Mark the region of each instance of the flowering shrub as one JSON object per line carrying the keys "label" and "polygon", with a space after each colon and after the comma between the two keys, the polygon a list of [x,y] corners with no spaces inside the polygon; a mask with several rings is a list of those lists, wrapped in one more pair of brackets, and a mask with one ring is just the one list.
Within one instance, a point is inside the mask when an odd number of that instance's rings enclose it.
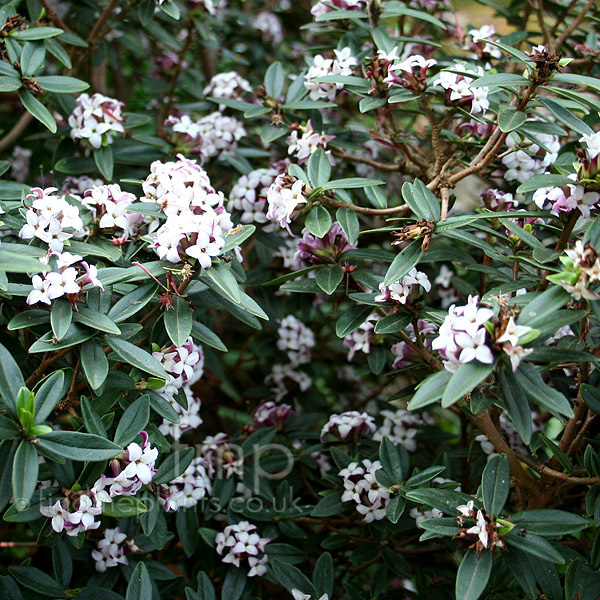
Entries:
{"label": "flowering shrub", "polygon": [[594,0],[489,3],[455,12],[446,0],[321,0],[312,3],[198,0],[0,1],[0,92],[4,101],[0,140],[0,309],[0,508],[2,512],[0,598],[247,600],[251,599],[534,598],[594,600],[600,596],[600,458],[598,445],[600,326],[600,12]]}

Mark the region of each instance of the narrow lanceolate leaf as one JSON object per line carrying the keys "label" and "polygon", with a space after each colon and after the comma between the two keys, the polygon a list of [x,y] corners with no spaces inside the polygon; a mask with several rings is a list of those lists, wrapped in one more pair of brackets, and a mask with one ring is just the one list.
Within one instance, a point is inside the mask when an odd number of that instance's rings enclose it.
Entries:
{"label": "narrow lanceolate leaf", "polygon": [[0,76],[0,92],[12,92],[17,90],[21,88],[22,84],[19,78],[8,76]]}
{"label": "narrow lanceolate leaf", "polygon": [[111,146],[105,146],[94,150],[94,160],[97,167],[104,179],[108,181],[112,179],[114,166],[114,159]]}
{"label": "narrow lanceolate leaf", "polygon": [[385,472],[394,483],[401,483],[404,479],[404,475],[402,465],[402,460],[399,452],[395,445],[391,442],[387,436],[384,436],[379,449],[379,458],[382,466]]}
{"label": "narrow lanceolate leaf", "polygon": [[508,457],[504,454],[500,454],[490,459],[485,468],[482,475],[482,489],[484,507],[489,516],[499,516],[509,495],[510,487],[510,471]]}
{"label": "narrow lanceolate leaf", "polygon": [[38,76],[36,79],[37,83],[41,85],[44,91],[60,94],[73,93],[79,93],[89,88],[89,84],[86,82],[72,77],[62,76]]}
{"label": "narrow lanceolate leaf", "polygon": [[71,324],[73,315],[73,309],[71,304],[68,300],[62,299],[56,299],[52,306],[50,322],[54,336],[57,340],[61,340],[66,334]]}
{"label": "narrow lanceolate leaf", "polygon": [[526,114],[513,108],[508,108],[501,111],[498,116],[498,125],[501,131],[505,132],[509,132],[514,130],[521,126],[526,120]]}
{"label": "narrow lanceolate leaf", "polygon": [[426,378],[420,385],[408,405],[408,410],[416,410],[440,400],[448,383],[453,375],[449,372],[445,370],[433,374]]}
{"label": "narrow lanceolate leaf", "polygon": [[168,335],[172,342],[177,346],[182,346],[187,340],[192,330],[193,322],[192,314],[190,308],[184,298],[176,296],[173,301],[173,306],[165,310],[164,315],[164,324]]}
{"label": "narrow lanceolate leaf", "polygon": [[64,371],[57,371],[48,376],[35,394],[35,424],[38,425],[43,423],[50,415],[63,396],[64,378]]}
{"label": "narrow lanceolate leaf", "polygon": [[492,372],[494,365],[481,363],[477,360],[473,360],[460,366],[458,370],[453,375],[445,389],[442,398],[442,407],[447,408],[459,400],[466,394],[474,389],[480,383]]}
{"label": "narrow lanceolate leaf", "polygon": [[11,354],[4,346],[0,344],[0,395],[3,401],[13,416],[17,417],[16,404],[16,399],[20,389],[26,386],[19,367]]}
{"label": "narrow lanceolate leaf", "polygon": [[481,595],[487,585],[491,571],[493,562],[491,550],[484,550],[479,558],[475,549],[470,549],[464,556],[458,570],[456,582],[456,600],[477,600]]}
{"label": "narrow lanceolate leaf", "polygon": [[537,404],[559,418],[564,417],[570,418],[574,415],[571,404],[564,395],[557,390],[545,384],[539,372],[530,364],[522,362],[517,371],[516,380],[521,387],[525,394],[533,403]]}
{"label": "narrow lanceolate leaf", "polygon": [[190,447],[169,454],[159,467],[153,479],[156,484],[167,483],[171,481],[183,473],[191,463],[194,457],[194,449]]}
{"label": "narrow lanceolate leaf", "polygon": [[20,89],[18,93],[22,104],[26,110],[49,129],[52,133],[56,133],[57,129],[57,124],[49,110],[38,100],[33,95],[30,91],[26,90]]}
{"label": "narrow lanceolate leaf", "polygon": [[553,314],[570,300],[572,296],[559,286],[553,286],[537,296],[523,308],[517,320],[517,324],[538,328],[551,323]]}
{"label": "narrow lanceolate leaf", "polygon": [[86,326],[94,329],[115,335],[120,335],[121,333],[119,328],[112,319],[102,313],[101,312],[85,306],[79,306],[77,313],[74,313],[73,320]]}
{"label": "narrow lanceolate leaf", "polygon": [[305,225],[309,232],[319,238],[323,238],[332,226],[332,219],[328,210],[324,207],[319,205],[312,208],[306,216]]}
{"label": "narrow lanceolate leaf", "polygon": [[149,396],[145,394],[133,402],[124,412],[119,422],[115,435],[114,442],[118,445],[124,447],[132,441],[145,427],[149,420],[150,408]]}
{"label": "narrow lanceolate leaf", "polygon": [[87,397],[82,397],[81,402],[81,412],[85,427],[89,433],[103,437],[107,436],[106,429],[102,420],[95,409],[91,401]]}
{"label": "narrow lanceolate leaf", "polygon": [[202,280],[206,282],[218,293],[236,304],[241,304],[241,291],[238,283],[229,267],[224,264],[220,264],[204,270]]}
{"label": "narrow lanceolate leaf", "polygon": [[81,349],[81,365],[86,379],[93,390],[97,390],[104,382],[108,374],[109,368],[108,360],[101,344],[92,339],[83,343]]}
{"label": "narrow lanceolate leaf", "polygon": [[440,202],[430,190],[420,180],[416,179],[413,183],[406,182],[402,187],[402,195],[406,203],[414,214],[421,219],[437,222],[440,218]]}
{"label": "narrow lanceolate leaf", "polygon": [[335,292],[344,275],[343,269],[338,265],[333,265],[317,270],[316,279],[317,284],[326,294],[330,295]]}
{"label": "narrow lanceolate leaf", "polygon": [[336,324],[336,335],[341,338],[342,338],[356,330],[365,321],[372,311],[371,307],[367,306],[355,306],[341,315]]}
{"label": "narrow lanceolate leaf", "polygon": [[342,228],[348,239],[351,244],[355,244],[358,239],[360,228],[358,217],[355,211],[346,207],[339,207],[336,212],[336,219]]}
{"label": "narrow lanceolate leaf", "polygon": [[135,314],[150,302],[154,298],[158,286],[153,281],[136,289],[132,292],[124,296],[116,302],[108,313],[108,317],[115,323],[123,322]]}
{"label": "narrow lanceolate leaf", "polygon": [[192,333],[193,337],[205,344],[223,352],[227,352],[227,348],[220,338],[205,325],[197,321],[193,321]]}
{"label": "narrow lanceolate leaf", "polygon": [[531,440],[532,430],[532,421],[531,410],[526,396],[522,389],[519,385],[513,373],[508,369],[502,369],[500,372],[500,384],[502,392],[502,401],[509,417],[515,426],[519,434],[525,443],[529,444]]}
{"label": "narrow lanceolate leaf", "polygon": [[148,572],[146,565],[140,561],[135,568],[128,584],[126,595],[126,600],[147,600],[152,597],[152,581]]}
{"label": "narrow lanceolate leaf", "polygon": [[160,378],[167,380],[168,376],[161,363],[150,354],[131,343],[115,337],[107,337],[106,342],[115,353],[120,360],[138,368],[145,372]]}
{"label": "narrow lanceolate leaf", "polygon": [[14,499],[14,503],[18,511],[24,510],[29,507],[29,502],[36,487],[39,469],[39,465],[37,452],[34,446],[28,440],[22,440],[15,454],[12,471],[12,486]]}
{"label": "narrow lanceolate leaf", "polygon": [[385,277],[384,283],[387,287],[392,283],[399,281],[405,275],[418,263],[422,255],[421,244],[421,240],[414,240],[399,253],[394,259],[389,267]]}
{"label": "narrow lanceolate leaf", "polygon": [[99,436],[80,432],[68,431],[53,431],[41,436],[36,437],[33,443],[40,448],[59,455],[67,459],[79,461],[101,461],[109,459],[121,453],[123,450],[120,446],[106,439]]}

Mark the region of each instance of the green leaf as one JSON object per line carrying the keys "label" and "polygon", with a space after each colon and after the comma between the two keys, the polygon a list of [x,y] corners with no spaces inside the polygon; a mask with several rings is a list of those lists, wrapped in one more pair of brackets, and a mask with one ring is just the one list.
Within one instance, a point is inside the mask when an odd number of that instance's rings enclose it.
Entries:
{"label": "green leaf", "polygon": [[147,506],[137,498],[133,496],[117,496],[109,503],[103,503],[102,507],[103,515],[114,518],[134,517],[138,517],[146,513],[148,510]]}
{"label": "green leaf", "polygon": [[35,424],[38,425],[43,423],[50,415],[63,396],[64,382],[64,371],[56,371],[46,378],[35,394]]}
{"label": "green leaf", "polygon": [[99,389],[106,379],[109,369],[109,363],[101,344],[94,340],[88,340],[82,344],[81,351],[81,364],[85,377],[93,390]]}
{"label": "green leaf", "polygon": [[357,329],[358,329],[371,313],[372,309],[368,306],[354,306],[349,310],[343,313],[336,323],[336,335],[341,338],[343,338]]}
{"label": "green leaf", "polygon": [[20,99],[25,109],[44,125],[53,133],[56,133],[57,129],[57,124],[49,110],[38,100],[33,95],[30,91],[26,90],[20,89],[18,93]]}
{"label": "green leaf", "polygon": [[276,579],[285,589],[290,590],[295,588],[298,589],[304,593],[315,597],[315,591],[311,582],[298,568],[279,559],[275,558],[271,560],[271,566]]}
{"label": "green leaf", "polygon": [[35,438],[34,444],[43,450],[47,450],[68,459],[79,461],[88,461],[93,462],[107,460],[121,453],[124,449],[110,441],[99,436],[80,432],[70,431],[53,431]]}
{"label": "green leaf", "polygon": [[484,507],[489,516],[499,516],[509,495],[510,489],[510,470],[508,458],[505,454],[500,454],[490,459],[485,468],[482,475],[482,490]]}
{"label": "green leaf", "polygon": [[402,196],[406,203],[414,214],[421,219],[437,222],[440,218],[440,202],[430,190],[419,179],[415,179],[414,183],[407,182],[402,185]]}
{"label": "green leaf", "polygon": [[432,532],[438,535],[452,537],[458,534],[459,529],[456,522],[456,519],[452,517],[440,517],[438,518],[424,519],[419,526],[429,532]]}
{"label": "green leaf", "polygon": [[542,174],[540,175],[534,175],[526,180],[525,182],[521,183],[517,189],[517,193],[523,193],[535,191],[542,188],[568,185],[573,183],[573,180],[564,175],[546,174]]}
{"label": "green leaf", "polygon": [[95,409],[91,401],[87,397],[82,397],[81,402],[82,416],[85,427],[89,433],[103,437],[107,437],[107,432],[103,422],[100,416]]}
{"label": "green leaf", "polygon": [[542,536],[560,537],[573,534],[592,526],[592,521],[574,513],[560,510],[550,509],[539,509],[520,512],[515,514],[511,517],[511,521],[515,524],[516,528],[523,529]]}
{"label": "green leaf", "polygon": [[38,455],[34,446],[28,440],[22,440],[15,454],[12,470],[12,487],[14,500],[14,504],[19,512],[26,509],[37,485],[37,481],[39,469]]}
{"label": "green leaf", "polygon": [[192,336],[196,339],[205,344],[223,352],[227,352],[227,348],[220,338],[211,330],[206,325],[194,320],[192,328]]}
{"label": "green leaf", "polygon": [[221,592],[221,599],[234,600],[239,600],[242,596],[246,585],[247,579],[245,571],[241,569],[229,569],[223,581],[223,586]]}
{"label": "green leaf", "polygon": [[563,394],[551,387],[545,384],[537,370],[530,364],[522,362],[519,367],[516,373],[516,380],[530,401],[544,408],[560,419],[563,416],[569,418],[573,417],[573,412],[571,404]]}
{"label": "green leaf", "polygon": [[520,86],[531,86],[531,81],[521,75],[509,73],[498,73],[485,75],[478,78],[473,82],[469,84],[472,87],[486,87],[505,86],[509,87]]}
{"label": "green leaf", "polygon": [[327,552],[323,552],[317,561],[313,573],[313,581],[316,592],[316,597],[320,598],[323,594],[327,594],[329,598],[333,598],[334,570],[333,561],[331,555]]}
{"label": "green leaf", "polygon": [[534,299],[523,308],[517,320],[517,324],[521,325],[525,325],[536,328],[552,323],[552,317],[553,313],[566,304],[572,298],[561,286],[554,286],[536,295]]}
{"label": "green leaf", "polygon": [[0,76],[0,92],[12,92],[17,90],[22,87],[22,82],[17,78],[9,76]]}
{"label": "green leaf", "polygon": [[56,342],[53,338],[52,331],[45,334],[30,346],[29,350],[29,354],[59,350],[79,344],[91,338],[95,333],[79,326],[73,322],[70,327],[67,333],[60,341]]}
{"label": "green leaf", "polygon": [[502,393],[502,401],[507,413],[525,444],[529,444],[531,440],[532,430],[532,419],[530,406],[522,389],[519,385],[514,375],[510,369],[501,369],[499,374]]}
{"label": "green leaf", "polygon": [[465,504],[474,498],[463,493],[448,489],[432,488],[422,488],[405,491],[405,495],[408,499],[419,503],[428,505],[441,511],[451,516],[455,517],[457,513],[456,507]]}
{"label": "green leaf", "polygon": [[489,375],[494,370],[494,364],[485,364],[473,359],[473,361],[462,364],[452,376],[442,395],[442,407],[447,408],[459,400],[466,394],[471,391]]}
{"label": "green leaf", "polygon": [[150,282],[125,295],[114,304],[108,313],[108,318],[117,323],[123,322],[134,315],[151,301],[155,296],[158,285],[154,282]]}
{"label": "green leaf", "polygon": [[150,400],[148,395],[146,393],[136,400],[126,409],[121,418],[117,427],[114,439],[115,444],[125,448],[145,428],[149,420],[150,414]]}
{"label": "green leaf", "polygon": [[473,549],[469,549],[464,556],[458,569],[456,583],[456,600],[476,600],[481,596],[487,585],[491,573],[493,560],[491,550],[484,550],[480,557],[477,556],[477,551]]}
{"label": "green leaf", "polygon": [[423,254],[421,247],[422,244],[420,240],[413,240],[410,244],[403,249],[394,259],[388,269],[383,283],[387,286],[393,283],[401,280],[401,278],[409,272],[419,261]]}
{"label": "green leaf", "polygon": [[167,484],[182,474],[188,467],[191,463],[194,457],[194,448],[190,447],[169,454],[165,460],[163,460],[153,478],[153,482],[159,484]]}
{"label": "green leaf", "polygon": [[334,492],[322,498],[313,509],[310,514],[313,517],[326,517],[336,515],[338,515],[343,512],[344,506],[341,500],[341,492]]}
{"label": "green leaf", "polygon": [[385,181],[366,178],[354,177],[356,178],[348,178],[330,181],[321,187],[323,191],[331,189],[345,189],[362,188],[370,186],[376,186],[385,184]]}
{"label": "green leaf", "polygon": [[386,105],[386,99],[379,97],[369,96],[361,99],[359,103],[359,110],[362,114],[382,107]]}
{"label": "green leaf", "polygon": [[115,335],[120,335],[121,331],[111,318],[98,311],[88,307],[79,305],[77,311],[73,316],[74,321],[91,328]]}
{"label": "green leaf", "polygon": [[50,314],[47,310],[37,309],[33,309],[31,310],[27,310],[16,315],[10,320],[7,326],[8,330],[15,330],[32,327],[41,324],[49,323]]}
{"label": "green leaf", "polygon": [[514,130],[521,126],[526,121],[527,115],[523,112],[510,107],[505,109],[501,110],[498,116],[498,125],[501,131],[506,133]]}
{"label": "green leaf", "polygon": [[[62,587],[52,578],[44,572],[34,567],[28,566],[10,566],[9,572],[19,584],[43,596],[48,596],[52,598],[62,598],[64,593]],[[19,600],[17,597],[15,600]]]}
{"label": "green leaf", "polygon": [[197,510],[194,508],[187,509],[179,508],[176,515],[176,525],[177,537],[182,546],[184,553],[187,557],[191,557],[198,543],[199,537],[199,524]]}
{"label": "green leaf", "polygon": [[56,58],[60,61],[65,68],[70,69],[72,68],[72,63],[70,57],[68,53],[62,45],[56,40],[52,38],[44,39],[44,44],[48,52],[49,52]]}
{"label": "green leaf", "polygon": [[0,270],[9,273],[33,273],[46,272],[49,268],[38,260],[38,259],[31,256],[20,255],[15,252],[9,252],[4,250],[0,250]]}
{"label": "green leaf", "polygon": [[310,155],[307,166],[307,172],[310,185],[314,188],[320,187],[326,184],[329,180],[331,173],[331,164],[329,158],[322,148],[319,148]]}
{"label": "green leaf", "polygon": [[80,93],[86,90],[90,87],[88,83],[84,81],[71,77],[63,76],[39,76],[35,79],[42,87],[44,91],[61,94]]}
{"label": "green leaf", "polygon": [[5,440],[17,439],[21,437],[21,434],[19,428],[13,419],[0,414],[0,439],[7,439]]}
{"label": "green leaf", "polygon": [[277,100],[282,95],[285,83],[286,75],[285,71],[281,63],[275,62],[269,66],[265,73],[264,80],[265,91],[268,95]]}
{"label": "green leaf", "polygon": [[61,340],[66,334],[71,324],[73,313],[73,309],[71,303],[65,299],[61,298],[53,301],[50,320],[52,329],[54,336],[57,340]]}
{"label": "green leaf", "polygon": [[374,332],[380,334],[389,334],[404,330],[411,320],[411,314],[404,312],[397,312],[383,318],[376,322]]}
{"label": "green leaf", "polygon": [[126,593],[126,600],[148,600],[153,596],[152,582],[146,566],[141,560],[136,566],[131,576]]}
{"label": "green leaf", "polygon": [[231,233],[225,236],[225,245],[222,251],[223,253],[231,251],[234,248],[240,245],[247,239],[252,236],[256,229],[255,225],[243,225],[241,230],[236,233]]}
{"label": "green leaf", "polygon": [[214,265],[207,269],[203,270],[201,279],[205,282],[221,295],[223,295],[229,300],[239,305],[241,302],[241,291],[239,285],[234,276],[230,268],[224,264],[220,264],[214,267]]}
{"label": "green leaf", "polygon": [[564,564],[565,560],[558,550],[553,547],[548,541],[543,538],[528,532],[523,529],[513,528],[505,538],[505,542],[510,546],[539,558],[553,563]]}
{"label": "green leaf", "polygon": [[172,342],[177,346],[182,346],[188,339],[192,331],[193,323],[193,319],[190,307],[184,298],[176,296],[173,299],[173,307],[165,309],[164,316],[164,324],[168,335]]}
{"label": "green leaf", "polygon": [[114,337],[107,337],[106,342],[115,353],[119,359],[145,372],[168,381],[169,378],[161,363],[150,354],[130,342]]}
{"label": "green leaf", "polygon": [[20,389],[26,385],[19,367],[11,354],[4,346],[0,344],[0,395],[5,404],[13,416],[17,419],[16,400]]}
{"label": "green leaf", "polygon": [[323,238],[332,226],[332,219],[330,213],[325,207],[319,205],[313,207],[306,216],[305,225],[309,232],[319,238]]}
{"label": "green leaf", "polygon": [[408,405],[408,410],[416,410],[436,402],[441,399],[445,389],[452,376],[449,371],[443,370],[429,376],[424,380],[420,384]]}
{"label": "green leaf", "polygon": [[334,293],[344,276],[344,270],[338,265],[333,265],[331,266],[327,266],[317,271],[316,278],[316,283],[326,294],[330,295]]}
{"label": "green leaf", "polygon": [[404,482],[404,475],[402,465],[402,459],[398,448],[391,442],[387,436],[384,436],[381,442],[379,450],[379,458],[383,469],[392,482],[396,484]]}
{"label": "green leaf", "polygon": [[539,100],[553,113],[556,118],[572,130],[582,135],[592,135],[594,132],[586,123],[578,118],[560,104],[557,100],[544,97],[540,97]]}
{"label": "green leaf", "polygon": [[32,41],[55,37],[65,33],[62,29],[51,27],[35,27],[33,28],[25,29],[20,31],[18,30],[13,30],[10,34],[11,38],[21,41]]}
{"label": "green leaf", "polygon": [[339,207],[336,212],[336,219],[342,228],[347,237],[350,244],[355,244],[357,243],[360,230],[359,220],[355,211],[346,207]]}
{"label": "green leaf", "polygon": [[600,81],[594,77],[587,76],[568,73],[559,73],[553,76],[553,82],[560,82],[586,86],[596,90],[596,91],[600,91]]}
{"label": "green leaf", "polygon": [[106,181],[110,181],[113,177],[114,161],[113,152],[111,146],[107,145],[100,148],[94,149],[93,155],[95,163],[102,176]]}

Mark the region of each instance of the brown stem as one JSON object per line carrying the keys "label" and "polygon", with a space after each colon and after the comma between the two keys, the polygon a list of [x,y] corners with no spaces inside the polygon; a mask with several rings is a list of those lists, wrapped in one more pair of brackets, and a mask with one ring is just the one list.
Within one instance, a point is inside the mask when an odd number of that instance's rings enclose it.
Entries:
{"label": "brown stem", "polygon": [[49,366],[64,356],[73,349],[69,347],[56,352],[56,353],[51,356],[48,356],[49,353],[44,354],[42,361],[36,370],[29,376],[25,382],[26,386],[29,387],[37,382],[41,377],[44,373],[48,366]]}
{"label": "brown stem", "polygon": [[323,203],[329,206],[349,208],[354,211],[362,214],[383,215],[399,214],[400,213],[408,212],[409,208],[408,205],[380,209],[365,207],[355,205],[328,197],[322,197],[321,199]]}
{"label": "brown stem", "polygon": [[572,452],[572,445],[576,438],[578,432],[586,413],[587,407],[582,394],[582,385],[587,379],[590,370],[589,363],[580,363],[580,367],[578,375],[578,392],[575,406],[573,410],[574,415],[566,424],[563,434],[559,443],[559,448],[569,456]]}
{"label": "brown stem", "polygon": [[40,0],[41,4],[45,9],[47,18],[51,21],[58,27],[68,32],[72,32],[68,25],[64,22],[54,10],[51,6],[48,0]]}
{"label": "brown stem", "polygon": [[34,117],[28,112],[24,112],[12,128],[0,141],[0,152],[11,146],[24,132]]}
{"label": "brown stem", "polygon": [[568,38],[579,26],[585,15],[591,8],[595,4],[597,0],[588,0],[588,1],[581,11],[570,26],[566,29],[552,45],[554,49],[559,49],[562,45]]}
{"label": "brown stem", "polygon": [[391,172],[402,170],[404,165],[396,163],[397,164],[384,163],[365,157],[351,155],[336,149],[332,149],[332,152],[335,156],[347,161],[356,163],[365,164],[373,167],[379,170]]}

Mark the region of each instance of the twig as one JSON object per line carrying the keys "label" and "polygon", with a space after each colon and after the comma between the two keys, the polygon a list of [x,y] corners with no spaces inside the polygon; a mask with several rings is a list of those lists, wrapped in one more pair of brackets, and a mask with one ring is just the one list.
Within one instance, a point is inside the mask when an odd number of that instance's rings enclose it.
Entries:
{"label": "twig", "polygon": [[21,136],[34,117],[28,112],[26,110],[20,117],[12,128],[0,141],[0,151],[2,151],[9,147]]}
{"label": "twig", "polygon": [[29,387],[37,382],[45,372],[46,368],[64,356],[73,349],[69,347],[56,352],[56,353],[51,356],[47,356],[48,353],[44,354],[44,358],[43,358],[41,363],[35,371],[29,376],[25,382],[26,386]]}
{"label": "twig", "polygon": [[380,209],[365,207],[355,205],[328,197],[322,197],[321,201],[329,206],[336,207],[350,208],[353,211],[364,214],[381,215],[388,215],[402,213],[410,211],[408,205],[404,205],[382,209]]}
{"label": "twig", "polygon": [[596,2],[596,0],[589,0],[586,4],[570,26],[566,29],[552,45],[556,49],[560,48],[562,45],[568,38],[579,26],[585,15]]}
{"label": "twig", "polygon": [[441,210],[440,221],[445,221],[447,217],[448,210],[449,204],[450,192],[448,187],[442,187],[440,191],[441,198],[442,202],[441,203]]}
{"label": "twig", "polygon": [[66,24],[54,10],[51,6],[48,0],[40,0],[41,4],[45,8],[48,19],[54,23],[58,27],[68,32],[72,32],[71,28]]}

